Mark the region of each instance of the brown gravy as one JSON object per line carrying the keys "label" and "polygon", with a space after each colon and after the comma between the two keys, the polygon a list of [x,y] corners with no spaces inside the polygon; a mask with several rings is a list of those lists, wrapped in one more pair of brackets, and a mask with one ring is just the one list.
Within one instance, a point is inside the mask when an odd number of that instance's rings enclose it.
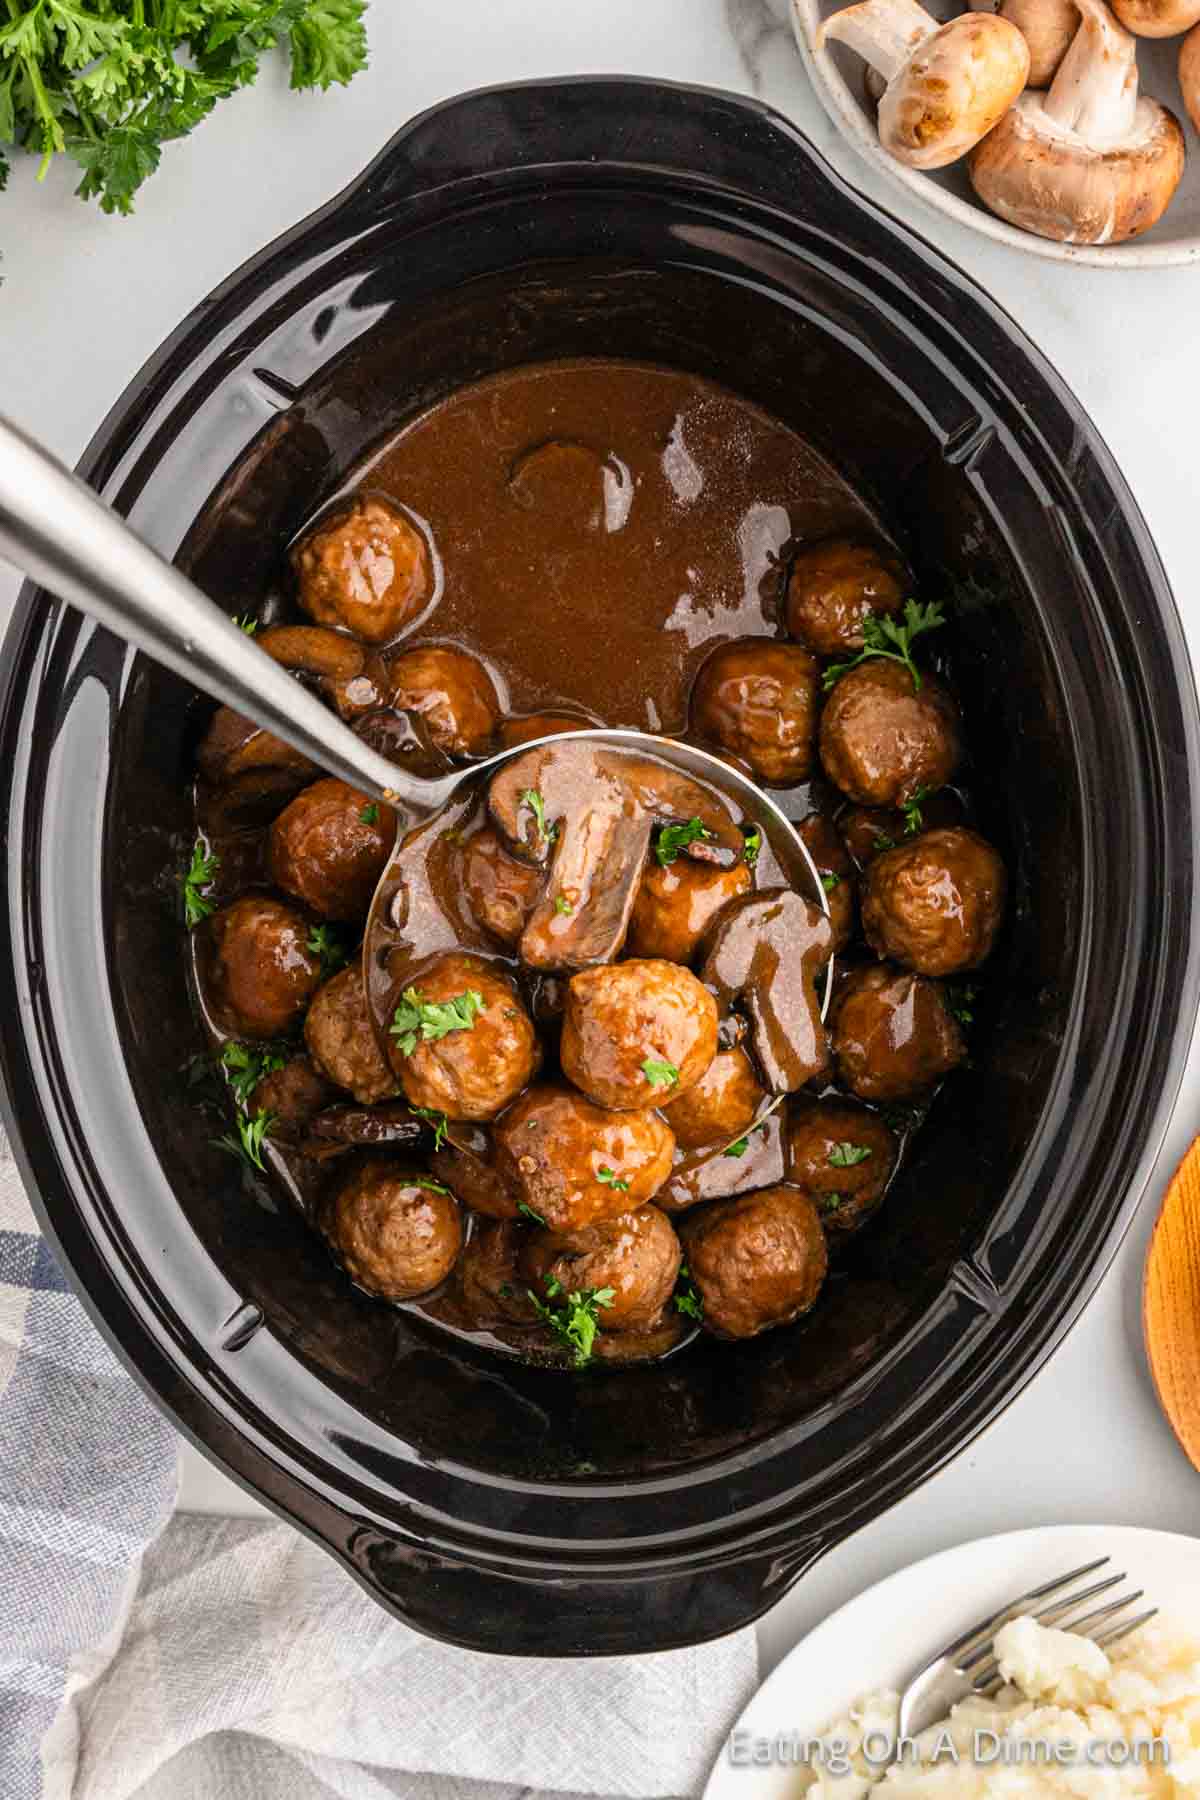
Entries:
{"label": "brown gravy", "polygon": [[437,551],[437,586],[428,614],[410,636],[459,640],[484,658],[507,683],[509,711],[524,714],[566,702],[583,707],[601,723],[676,733],[686,730],[689,686],[713,645],[738,636],[776,634],[776,601],[788,557],[799,542],[844,529],[878,532],[878,523],[844,480],[802,438],[746,401],[699,376],[638,363],[576,360],[520,368],[465,388],[411,422],[346,485],[382,490],[424,520]]}

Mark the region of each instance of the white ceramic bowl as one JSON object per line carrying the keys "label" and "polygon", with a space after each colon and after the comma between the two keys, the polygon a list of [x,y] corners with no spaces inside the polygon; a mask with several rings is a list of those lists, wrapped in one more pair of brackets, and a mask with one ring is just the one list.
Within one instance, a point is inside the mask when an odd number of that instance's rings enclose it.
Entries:
{"label": "white ceramic bowl", "polygon": [[[1170,209],[1150,232],[1123,245],[1081,246],[1054,242],[1017,229],[994,216],[973,195],[963,161],[933,175],[907,169],[880,147],[874,116],[864,93],[862,60],[839,44],[819,49],[816,36],[823,20],[850,0],[791,0],[793,23],[799,48],[817,93],[837,128],[871,163],[926,204],[1001,243],[1052,260],[1115,268],[1160,267],[1200,261],[1200,148],[1180,98],[1176,70],[1180,39],[1139,41],[1139,63],[1144,91],[1170,108],[1183,123],[1188,149],[1188,166]],[[930,11],[944,19],[963,11],[963,5],[924,0]]]}
{"label": "white ceramic bowl", "polygon": [[[735,1726],[756,1738],[816,1737],[860,1698],[883,1687],[902,1690],[908,1677],[968,1626],[1039,1583],[1106,1555],[1113,1558],[1112,1573],[1126,1571],[1131,1589],[1138,1588],[1169,1617],[1200,1635],[1200,1539],[1132,1527],[1063,1525],[1003,1534],[958,1546],[900,1570],[852,1600],[816,1627],[779,1665],[750,1702]],[[726,1745],[710,1776],[703,1800],[795,1800],[797,1770],[783,1759],[757,1766],[732,1762]]]}

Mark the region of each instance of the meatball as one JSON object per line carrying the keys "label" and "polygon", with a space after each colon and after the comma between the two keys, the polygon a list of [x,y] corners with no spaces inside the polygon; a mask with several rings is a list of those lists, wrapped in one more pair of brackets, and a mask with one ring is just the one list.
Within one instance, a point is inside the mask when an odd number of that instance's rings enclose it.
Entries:
{"label": "meatball", "polygon": [[540,1299],[561,1289],[566,1293],[612,1289],[611,1305],[596,1309],[599,1328],[606,1332],[644,1332],[654,1330],[660,1323],[675,1286],[681,1261],[681,1249],[676,1233],[667,1217],[654,1205],[645,1205],[632,1212],[600,1221],[566,1238],[542,1231],[532,1234],[519,1264],[529,1286]]}
{"label": "meatball", "polygon": [[283,1066],[264,1075],[250,1093],[246,1109],[252,1118],[261,1112],[272,1114],[271,1137],[295,1142],[304,1135],[314,1115],[334,1097],[333,1089],[306,1055],[296,1055],[289,1058]]}
{"label": "meatball", "polygon": [[813,811],[796,827],[815,864],[828,900],[830,922],[833,934],[832,949],[835,953],[844,949],[854,935],[856,886],[853,864],[832,820],[825,814]]}
{"label": "meatball", "polygon": [[481,926],[506,945],[515,945],[519,940],[545,881],[545,871],[538,866],[517,860],[507,852],[497,832],[489,826],[473,835],[461,849],[461,881],[471,913]]}
{"label": "meatball", "polygon": [[802,548],[794,560],[786,595],[787,631],[821,658],[852,654],[864,647],[863,625],[870,615],[897,613],[909,588],[900,561],[878,545],[838,536]]}
{"label": "meatball", "polygon": [[598,1105],[615,1109],[640,1108],[679,1097],[699,1081],[716,1055],[718,1015],[714,998],[688,970],[666,960],[634,960],[582,970],[569,982],[560,1053],[563,1073]]}
{"label": "meatball", "polygon": [[809,652],[797,645],[756,638],[735,641],[717,650],[701,668],[693,690],[691,721],[693,732],[714,741],[746,762],[756,777],[765,783],[790,784],[806,778],[811,770],[817,725],[819,664]]}
{"label": "meatball", "polygon": [[874,858],[866,877],[862,910],[864,933],[876,953],[927,976],[945,976],[978,967],[990,953],[1003,915],[1006,886],[1005,866],[996,851],[981,835],[964,828],[929,831]]}
{"label": "meatball", "polygon": [[320,957],[307,947],[311,927],[294,907],[259,894],[247,894],[212,916],[209,929],[212,954],[208,990],[215,1021],[221,1029],[249,1039],[266,1040],[286,1036],[294,1028],[322,978]]}
{"label": "meatball", "polygon": [[395,840],[396,816],[392,809],[336,778],[325,778],[304,789],[279,815],[269,831],[268,858],[271,875],[276,884],[325,918],[356,922],[364,919]]}
{"label": "meatball", "polygon": [[678,1225],[689,1274],[703,1301],[703,1325],[720,1336],[741,1339],[790,1322],[813,1307],[828,1268],[826,1242],[815,1204],[805,1195],[791,1186],[776,1185],[716,1202],[688,1215]]}
{"label": "meatball", "polygon": [[421,645],[399,655],[390,664],[391,705],[398,710],[419,715],[434,747],[450,756],[478,755],[489,747],[502,708],[491,677],[481,661],[464,650],[449,645]]}
{"label": "meatball", "polygon": [[577,1232],[603,1218],[614,1217],[642,1205],[652,1197],[670,1173],[674,1149],[674,1133],[655,1111],[648,1109],[616,1113],[597,1106],[569,1088],[543,1084],[531,1089],[506,1111],[494,1128],[496,1173],[523,1206],[555,1233]]}
{"label": "meatball", "polygon": [[[414,986],[406,989],[392,1028],[392,1060],[409,1104],[439,1111],[456,1120],[492,1119],[529,1083],[541,1062],[541,1048],[532,1023],[509,977],[480,957],[455,952],[438,958]],[[446,1025],[446,1014],[435,1011],[458,1000],[463,1023]]]}
{"label": "meatball", "polygon": [[678,1147],[685,1151],[716,1148],[735,1142],[749,1129],[766,1097],[750,1058],[744,1049],[737,1047],[718,1052],[699,1081],[684,1095],[664,1106],[663,1112],[674,1133]]}
{"label": "meatball", "polygon": [[328,514],[291,552],[297,584],[300,608],[319,624],[346,629],[372,645],[391,641],[420,615],[432,592],[429,551],[419,531],[399,509],[378,496],[359,496]]}
{"label": "meatball", "polygon": [[393,1159],[364,1162],[345,1179],[335,1193],[326,1213],[325,1230],[333,1251],[353,1281],[374,1296],[399,1302],[429,1292],[443,1281],[456,1263],[464,1235],[458,1202],[445,1186]]}
{"label": "meatball", "polygon": [[690,962],[707,927],[726,903],[751,889],[754,880],[750,869],[743,861],[726,870],[682,856],[665,867],[654,858],[647,865],[632,909],[626,947],[636,957],[663,959],[679,963]]}
{"label": "meatball", "polygon": [[967,1046],[959,1025],[945,1005],[939,985],[919,975],[883,964],[853,970],[841,988],[834,1003],[833,1050],[841,1082],[863,1100],[882,1102],[907,1099],[923,1093],[966,1058]]}
{"label": "meatball", "polygon": [[956,703],[937,677],[924,673],[918,690],[906,665],[879,658],[861,664],[839,679],[825,706],[820,725],[820,756],[827,777],[851,799],[867,806],[894,806],[912,800],[921,788],[939,788],[952,777],[961,755],[960,720]]}
{"label": "meatball", "polygon": [[501,1324],[533,1324],[537,1318],[527,1292],[528,1284],[518,1271],[518,1256],[529,1234],[525,1224],[505,1219],[477,1219],[455,1269],[455,1286],[458,1298],[471,1323],[482,1326]]}
{"label": "meatball", "polygon": [[305,1021],[303,1036],[313,1061],[332,1083],[351,1093],[361,1106],[373,1105],[397,1093],[396,1078],[379,1047],[368,1009],[361,968],[356,961],[324,983],[311,1003]]}
{"label": "meatball", "polygon": [[878,1115],[852,1102],[835,1099],[792,1103],[787,1124],[787,1177],[815,1201],[827,1232],[843,1233],[861,1224],[880,1202],[895,1165],[897,1146],[894,1134]]}

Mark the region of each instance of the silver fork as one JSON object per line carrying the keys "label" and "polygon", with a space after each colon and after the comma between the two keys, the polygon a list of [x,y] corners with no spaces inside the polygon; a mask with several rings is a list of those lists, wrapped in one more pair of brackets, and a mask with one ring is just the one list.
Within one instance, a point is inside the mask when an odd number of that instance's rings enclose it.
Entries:
{"label": "silver fork", "polygon": [[1023,1594],[966,1631],[920,1669],[907,1684],[900,1701],[898,1736],[911,1738],[946,1716],[952,1706],[971,1694],[993,1697],[1003,1684],[992,1650],[994,1635],[1006,1623],[1027,1613],[1041,1623],[1077,1633],[1106,1648],[1153,1618],[1158,1608],[1151,1607],[1130,1618],[1127,1610],[1144,1596],[1144,1590],[1135,1590],[1091,1608],[1089,1604],[1127,1580],[1123,1571],[1080,1588],[1074,1585],[1111,1563],[1107,1556],[1074,1569]]}

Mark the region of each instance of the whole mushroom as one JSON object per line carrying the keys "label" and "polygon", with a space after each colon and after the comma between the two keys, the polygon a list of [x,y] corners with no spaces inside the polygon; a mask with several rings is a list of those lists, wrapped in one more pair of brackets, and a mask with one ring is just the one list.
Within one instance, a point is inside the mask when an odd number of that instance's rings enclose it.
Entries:
{"label": "whole mushroom", "polygon": [[1078,29],[1080,14],[1074,0],[1002,0],[997,10],[1000,16],[1016,26],[1026,39],[1030,53],[1028,87],[1035,89],[1047,88],[1055,75]]}
{"label": "whole mushroom", "polygon": [[1200,0],[1113,0],[1112,8],[1123,27],[1138,36],[1149,38],[1164,38],[1177,36],[1190,31],[1200,20]]}
{"label": "whole mushroom", "polygon": [[1200,23],[1189,32],[1180,49],[1178,71],[1183,100],[1194,127],[1200,133]]}
{"label": "whole mushroom", "polygon": [[881,146],[903,164],[920,169],[940,168],[962,157],[999,121],[1028,82],[1030,50],[1020,30],[1004,18],[985,12],[967,12],[941,25],[915,0],[863,0],[834,14],[820,30],[820,45],[831,39],[844,42],[882,75],[887,84],[879,103],[878,127]]}
{"label": "whole mushroom", "polygon": [[1002,219],[1042,237],[1077,244],[1118,243],[1148,230],[1162,215],[1178,187],[1185,161],[1184,138],[1177,119],[1163,106],[1139,94],[1135,39],[1116,22],[1103,0],[1077,0],[1083,19],[1048,92],[1026,92],[969,158],[969,174],[978,197]]}

